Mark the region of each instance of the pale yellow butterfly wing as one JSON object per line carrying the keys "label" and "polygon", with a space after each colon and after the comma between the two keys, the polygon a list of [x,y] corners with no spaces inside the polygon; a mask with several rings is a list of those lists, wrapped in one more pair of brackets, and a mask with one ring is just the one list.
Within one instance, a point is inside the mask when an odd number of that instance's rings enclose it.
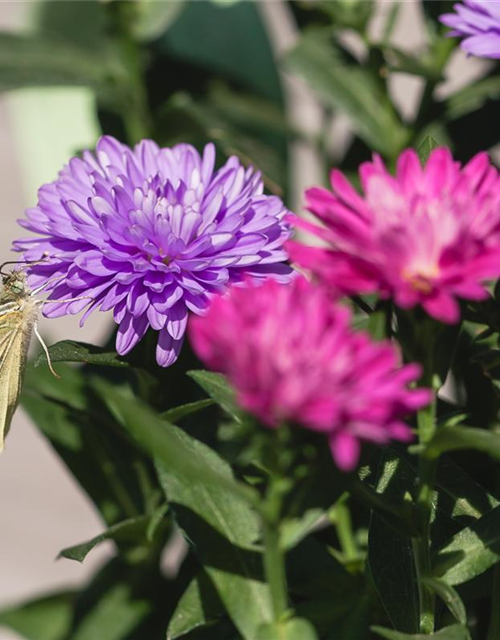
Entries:
{"label": "pale yellow butterfly wing", "polygon": [[28,298],[21,301],[17,308],[13,310],[7,310],[3,312],[0,304],[0,452],[3,448],[5,437],[9,430],[11,421],[19,401],[30,340],[37,316],[37,304]]}

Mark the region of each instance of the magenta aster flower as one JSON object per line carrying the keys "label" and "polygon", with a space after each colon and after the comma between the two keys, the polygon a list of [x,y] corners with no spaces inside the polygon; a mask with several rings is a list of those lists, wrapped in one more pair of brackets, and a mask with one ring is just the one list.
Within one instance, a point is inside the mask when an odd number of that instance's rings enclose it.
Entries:
{"label": "magenta aster flower", "polygon": [[493,0],[464,0],[463,4],[454,4],[455,13],[445,14],[440,17],[440,21],[451,28],[450,36],[459,36],[465,38],[460,45],[465,52],[479,57],[500,58],[500,2]]}
{"label": "magenta aster flower", "polygon": [[294,423],[327,435],[336,464],[344,470],[353,470],[359,457],[360,440],[368,440],[382,444],[392,439],[407,440],[411,438],[410,430],[402,420],[403,416],[429,403],[430,391],[426,389],[409,390],[406,385],[420,376],[420,367],[415,364],[400,367],[397,350],[388,342],[375,344],[367,334],[350,330],[350,310],[332,301],[330,296],[321,288],[299,277],[286,286],[270,280],[260,286],[232,287],[227,295],[214,298],[205,317],[191,318],[189,330],[191,340],[196,353],[209,367],[226,375],[236,391],[240,405],[270,427],[278,427],[282,422]]}
{"label": "magenta aster flower", "polygon": [[222,291],[228,283],[240,281],[243,276],[288,278],[291,269],[282,262],[288,257],[282,247],[290,232],[284,218],[287,212],[279,198],[263,195],[262,177],[251,168],[245,170],[234,156],[218,171],[214,171],[215,151],[213,144],[206,145],[202,158],[191,145],[180,144],[172,148],[160,148],[150,140],[143,141],[132,150],[111,137],[99,139],[95,155],[85,151],[82,159],[74,158],[61,171],[57,180],[40,188],[38,206],[27,211],[27,220],[21,220],[20,225],[40,236],[15,242],[15,248],[24,252],[25,260],[36,261],[48,255],[50,262],[32,266],[29,273],[33,287],[49,281],[50,300],[71,300],[85,295],[87,299],[48,305],[48,317],[78,313],[87,307],[86,317],[93,309],[113,310],[115,320],[119,325],[116,346],[121,355],[128,353],[151,327],[158,331],[157,362],[166,367],[176,360],[183,340],[189,311],[200,313],[206,308],[211,294]]}
{"label": "magenta aster flower", "polygon": [[392,298],[401,308],[411,308],[420,303],[428,314],[446,323],[456,323],[461,316],[457,298],[480,301],[488,295],[482,283],[487,279],[500,277],[500,179],[485,153],[478,154],[464,167],[454,161],[448,149],[441,148],[433,151],[424,169],[413,149],[403,152],[398,160],[396,176],[391,176],[378,156],[361,166],[359,172],[364,195],[360,195],[339,171],[334,170],[331,175],[332,192],[322,188],[313,188],[307,192],[308,207],[325,225],[320,227],[298,219],[294,223],[321,238],[327,247],[310,247],[291,240],[287,246],[292,259],[309,270],[336,292],[347,294],[377,293],[384,298]]}

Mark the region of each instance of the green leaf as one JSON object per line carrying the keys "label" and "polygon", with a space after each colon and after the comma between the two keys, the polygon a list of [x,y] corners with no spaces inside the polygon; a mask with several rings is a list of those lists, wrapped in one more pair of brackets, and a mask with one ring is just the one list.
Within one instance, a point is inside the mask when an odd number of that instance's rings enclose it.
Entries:
{"label": "green leaf", "polygon": [[483,573],[500,560],[500,506],[495,508],[469,526],[464,528],[456,534],[438,550],[435,558],[434,569],[434,575],[439,577],[449,585],[459,585]]}
{"label": "green leaf", "polygon": [[71,592],[62,592],[31,601],[21,605],[4,609],[0,613],[0,627],[7,627],[18,633],[27,640],[65,640],[71,624],[73,605],[75,598],[75,594]]}
{"label": "green leaf", "polygon": [[161,418],[173,424],[194,413],[201,411],[206,408],[213,406],[215,400],[209,399],[205,399],[203,400],[197,401],[176,407],[172,408],[161,414]]}
{"label": "green leaf", "polygon": [[464,605],[459,595],[455,589],[442,580],[436,578],[424,577],[421,581],[439,596],[448,608],[459,624],[466,626],[467,624],[467,613]]}
{"label": "green leaf", "polygon": [[428,135],[424,139],[420,144],[417,149],[417,153],[419,157],[421,163],[424,168],[433,150],[439,147],[439,145],[432,137]]}
{"label": "green leaf", "polygon": [[263,625],[258,630],[255,640],[319,640],[311,623],[304,619],[296,618],[289,620]]}
{"label": "green leaf", "polygon": [[211,76],[228,77],[264,96],[279,102],[282,100],[281,84],[269,38],[258,8],[255,3],[243,2],[224,8],[213,5],[207,2],[186,2],[186,6],[179,18],[156,45],[174,58],[198,65],[208,70]]}
{"label": "green leaf", "polygon": [[286,58],[288,68],[304,77],[313,90],[319,94],[325,105],[336,108],[348,115],[357,134],[371,147],[389,157],[395,157],[407,142],[408,133],[399,120],[388,98],[382,91],[379,83],[368,69],[358,65],[345,63],[330,41],[330,29],[310,29],[302,38],[298,45]]}
{"label": "green leaf", "polygon": [[445,456],[440,459],[436,483],[438,490],[453,500],[453,509],[451,513],[451,518],[473,518],[477,520],[499,504],[499,501],[476,482],[457,464],[452,460]]}
{"label": "green leaf", "polygon": [[102,542],[109,540],[113,540],[120,546],[130,547],[147,546],[151,541],[158,526],[168,509],[167,505],[163,505],[152,515],[146,515],[129,519],[112,526],[101,534],[88,541],[62,550],[58,556],[81,562],[85,559],[89,552]]}
{"label": "green leaf", "polygon": [[110,78],[120,76],[123,72],[116,60],[107,52],[85,51],[59,39],[37,36],[32,37],[8,33],[0,33],[0,91],[4,91],[27,87],[76,86],[89,86],[99,91],[102,98],[109,102],[115,99],[114,92],[116,88]]}
{"label": "green leaf", "polygon": [[500,76],[492,76],[480,80],[461,89],[448,98],[446,106],[446,114],[448,119],[452,120],[460,118],[481,108],[487,102],[491,100],[496,101],[500,99]]}
{"label": "green leaf", "polygon": [[452,625],[454,626],[447,627],[433,634],[406,634],[376,626],[371,627],[372,631],[376,633],[387,640],[461,640],[470,640],[470,634],[467,628],[461,625]]}
{"label": "green leaf", "polygon": [[430,57],[424,56],[416,57],[401,50],[391,45],[383,45],[381,48],[387,61],[390,71],[397,73],[403,73],[425,78],[436,82],[442,79],[440,71],[433,63],[434,62]]}
{"label": "green leaf", "polygon": [[156,594],[160,593],[164,585],[163,580],[151,565],[147,563],[130,564],[115,558],[106,564],[93,578],[88,586],[81,591],[76,602],[72,628],[67,637],[73,640],[138,640],[144,638],[159,637],[157,627],[154,634],[141,633],[141,629],[148,630],[156,614],[155,607],[165,607],[165,602],[160,602]]}
{"label": "green leaf", "polygon": [[[368,559],[374,583],[388,616],[395,628],[404,632],[413,633],[419,630],[420,609],[418,587],[413,551],[412,539],[393,529],[377,512],[373,510],[369,530]],[[392,449],[385,449],[380,460],[376,492],[385,498],[403,503],[414,486],[415,478],[413,470]]]}
{"label": "green leaf", "polygon": [[208,623],[225,614],[225,610],[210,580],[204,571],[201,571],[191,582],[181,597],[173,614],[170,620],[167,633],[167,640],[175,640],[180,637],[199,627],[203,627]]}
{"label": "green leaf", "polygon": [[21,401],[22,405],[98,508],[107,524],[112,525],[145,512],[146,507],[143,503],[143,494],[136,472],[137,467],[144,463],[142,455],[131,443],[114,422],[99,398],[88,386],[87,374],[82,370],[61,363],[58,368],[61,379],[55,379],[48,369],[40,368],[36,370],[28,366]]}
{"label": "green leaf", "polygon": [[500,460],[500,434],[485,430],[471,427],[461,426],[443,426],[438,429],[435,435],[424,450],[424,454],[431,459],[437,459],[442,453],[452,451],[467,449],[475,450],[486,453],[496,460]]}
{"label": "green leaf", "polygon": [[378,341],[386,339],[386,314],[384,310],[374,311],[374,312],[370,314],[368,321],[367,329],[373,338]]}
{"label": "green leaf", "polygon": [[218,404],[232,417],[238,422],[242,422],[242,413],[237,406],[234,392],[222,374],[199,370],[201,371],[188,371],[187,375],[194,379],[197,384],[204,389],[213,400]]}
{"label": "green leaf", "polygon": [[140,41],[148,41],[153,40],[161,36],[179,17],[181,12],[185,6],[185,0],[170,0],[167,2],[158,2],[158,0],[142,0],[135,6],[134,19],[131,25],[131,31],[135,38]]}
{"label": "green leaf", "polygon": [[33,8],[32,16],[35,29],[45,39],[68,42],[81,49],[95,52],[103,48],[109,31],[109,15],[102,3],[95,0],[78,3],[62,3],[57,0],[51,0],[38,3]]}
{"label": "green leaf", "polygon": [[237,497],[244,500],[255,501],[257,494],[253,489],[241,483],[235,481],[232,475],[226,473],[222,474],[202,459],[197,460],[193,458],[193,442],[182,430],[164,420],[147,405],[133,396],[103,380],[99,380],[95,385],[95,389],[100,395],[118,421],[153,459],[157,460],[172,473],[182,477],[188,483],[193,482],[206,483],[233,497]]}
{"label": "green leaf", "polygon": [[122,640],[130,634],[151,611],[151,604],[146,600],[135,601],[132,595],[133,585],[119,584],[112,588],[103,596],[98,604],[78,627],[75,633],[71,636],[71,640],[94,640],[98,638],[106,638],[106,640]]}
{"label": "green leaf", "polygon": [[[247,639],[254,639],[258,627],[263,620],[271,620],[271,607],[269,589],[262,576],[262,557],[260,551],[254,546],[261,533],[257,516],[240,497],[227,491],[220,483],[213,485],[208,474],[193,478],[172,468],[162,460],[157,463],[160,481],[180,527],[197,552],[224,606],[241,635]],[[228,482],[234,482],[231,467],[206,445],[194,439],[178,429],[177,437],[190,453],[192,464],[203,469],[209,468],[214,476],[226,478]]]}
{"label": "green leaf", "polygon": [[281,525],[280,536],[280,544],[283,550],[290,550],[296,546],[319,526],[324,522],[326,515],[324,510],[320,508],[313,508],[306,511],[301,517],[291,518],[286,518]]}
{"label": "green leaf", "polygon": [[[52,362],[73,362],[118,367],[129,367],[129,363],[120,356],[115,351],[107,351],[100,347],[85,343],[66,340],[54,344],[49,347],[49,353]],[[34,365],[36,367],[47,364],[47,358],[43,350],[35,360]]]}

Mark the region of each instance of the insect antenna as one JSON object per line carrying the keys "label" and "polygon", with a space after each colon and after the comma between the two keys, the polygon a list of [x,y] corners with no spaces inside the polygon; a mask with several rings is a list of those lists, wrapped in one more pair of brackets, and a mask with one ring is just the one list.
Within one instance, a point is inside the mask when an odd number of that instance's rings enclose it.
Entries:
{"label": "insect antenna", "polygon": [[42,259],[35,261],[20,260],[12,261],[6,261],[0,265],[0,275],[5,276],[10,275],[4,271],[4,267],[11,265],[16,265],[23,264],[27,265],[22,269],[27,269],[32,266],[46,262],[48,258],[42,258]]}
{"label": "insect antenna", "polygon": [[53,367],[50,355],[48,348],[43,339],[40,333],[39,333],[37,324],[35,322],[34,328],[34,332],[44,351],[46,356],[49,369],[55,378],[60,379],[60,376],[55,371]]}

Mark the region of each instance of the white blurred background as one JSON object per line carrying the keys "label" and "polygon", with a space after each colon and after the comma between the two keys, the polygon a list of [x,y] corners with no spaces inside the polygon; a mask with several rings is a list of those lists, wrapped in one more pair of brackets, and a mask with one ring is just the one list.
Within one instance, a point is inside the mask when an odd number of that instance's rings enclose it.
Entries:
{"label": "white blurred background", "polygon": [[[15,416],[6,449],[0,458],[0,607],[38,594],[81,583],[112,550],[104,545],[92,552],[83,565],[67,560],[54,561],[57,554],[64,547],[89,539],[101,531],[101,524],[90,503],[21,410]],[[25,208],[36,205],[36,187],[55,178],[58,171],[78,148],[93,147],[99,134],[90,93],[82,89],[20,90],[0,97],[0,262],[16,258],[10,251],[11,242],[24,233],[15,223]],[[95,313],[82,331],[76,318],[42,321],[41,330],[49,344],[62,339],[75,339],[99,343],[109,331],[109,315]],[[274,40],[277,54],[293,45],[296,34],[285,3],[280,0],[261,0],[259,4]],[[405,0],[395,37],[402,48],[412,51],[423,45],[424,32],[419,10],[420,0]],[[288,78],[285,85],[293,98],[292,118],[312,131],[319,125],[319,108],[300,82]],[[36,2],[4,1],[0,2],[0,29],[28,30]],[[488,63],[475,59],[468,59],[458,51],[451,65],[447,90],[469,82]],[[295,148],[294,171],[296,178],[296,193],[319,179],[310,150],[299,146]],[[394,81],[393,91],[398,105],[406,116],[411,114],[421,91],[418,79],[401,76]],[[330,144],[334,150],[340,149],[349,133],[347,120],[340,118],[333,125]],[[380,18],[390,7],[390,2],[378,0]],[[0,630],[0,640],[16,640],[18,635]],[[356,50],[357,43],[348,39],[349,44]],[[374,30],[381,21],[375,20]]]}

